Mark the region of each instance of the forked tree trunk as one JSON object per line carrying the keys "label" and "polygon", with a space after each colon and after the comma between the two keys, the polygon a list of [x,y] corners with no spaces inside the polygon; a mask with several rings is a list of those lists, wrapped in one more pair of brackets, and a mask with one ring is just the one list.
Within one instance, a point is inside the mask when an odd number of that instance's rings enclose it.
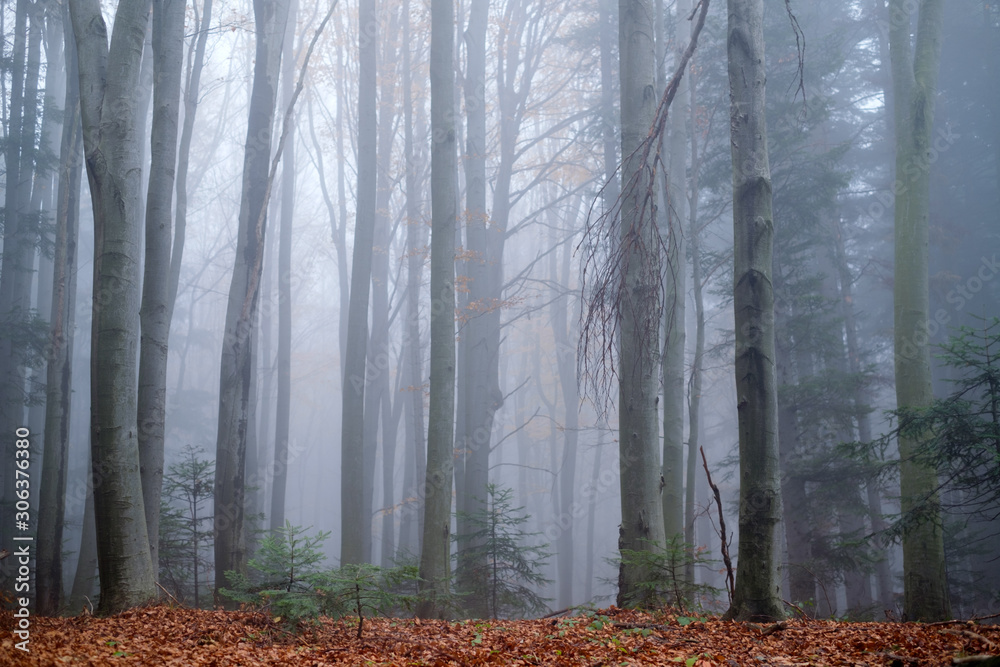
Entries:
{"label": "forked tree trunk", "polygon": [[101,594],[99,611],[111,614],[156,598],[155,575],[150,555],[143,502],[136,431],[136,352],[139,342],[139,253],[142,189],[136,94],[148,12],[144,0],[121,0],[117,9],[110,44],[98,0],[70,0],[70,9],[78,51],[84,145],[95,223],[94,291],[92,331],[91,390],[92,468]]}
{"label": "forked tree trunk", "polygon": [[763,25],[763,0],[728,0],[728,58],[731,107],[730,119],[733,173],[735,357],[740,463],[739,555],[733,603],[724,617],[738,620],[779,618],[784,615],[779,589],[777,531],[782,509],[779,476],[778,428],[773,289],[771,280],[773,235],[772,194],[765,121],[765,79]]}

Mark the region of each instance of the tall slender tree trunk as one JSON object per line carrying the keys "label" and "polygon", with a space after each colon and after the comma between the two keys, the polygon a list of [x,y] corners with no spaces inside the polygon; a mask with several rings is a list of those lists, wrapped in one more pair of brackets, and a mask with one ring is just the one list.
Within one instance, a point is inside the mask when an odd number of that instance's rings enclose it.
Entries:
{"label": "tall slender tree trunk", "polygon": [[341,457],[341,521],[342,531],[341,564],[363,563],[370,554],[371,530],[371,489],[365,483],[364,448],[365,406],[364,402],[368,369],[367,350],[369,334],[368,315],[377,190],[376,175],[377,128],[376,115],[377,42],[375,0],[361,0],[359,16],[360,44],[359,86],[357,203],[346,350],[344,364]]}
{"label": "tall slender tree trunk", "polygon": [[[92,476],[88,475],[86,486],[86,497],[77,562],[71,590],[66,609],[71,613],[76,613],[83,609],[98,588],[99,578],[95,512]],[[90,611],[94,610],[90,604]]]}
{"label": "tall slender tree trunk", "polygon": [[203,69],[207,40],[211,23],[213,0],[204,0],[202,12],[199,17],[197,2],[193,3],[196,37],[189,49],[183,96],[184,113],[177,159],[175,179],[176,191],[173,242],[170,258],[170,275],[168,283],[169,295],[167,301],[171,309],[175,306],[178,293],[184,244],[186,237],[186,225],[188,200],[187,185],[190,155],[194,127],[200,95],[200,80]]}
{"label": "tall slender tree trunk", "polygon": [[[273,532],[285,526],[285,500],[288,470],[288,452],[290,432],[291,382],[292,277],[292,252],[295,194],[295,124],[293,119],[288,131],[282,169],[279,237],[278,242],[278,327],[277,372],[277,401],[275,425],[272,489],[270,501],[269,528]],[[295,18],[298,4],[296,0],[290,0],[289,19],[286,28],[281,78],[283,107],[287,107],[292,101],[294,87],[295,65],[294,48]],[[265,402],[264,409],[269,409]]]}
{"label": "tall slender tree trunk", "polygon": [[[2,262],[0,266],[0,324],[4,335],[0,335],[0,432],[8,434],[23,426],[25,399],[25,370],[23,362],[23,333],[18,331],[27,320],[29,303],[25,300],[23,288],[25,277],[30,275],[31,250],[33,245],[28,237],[30,224],[24,215],[30,195],[30,159],[34,144],[34,124],[32,118],[37,91],[38,67],[41,33],[37,18],[31,19],[31,36],[28,35],[29,17],[35,13],[30,0],[19,0],[16,4],[11,73],[10,111],[6,136],[5,157],[4,220]],[[0,536],[5,544],[10,544],[15,524],[14,465],[4,465],[3,470],[3,495],[0,504]],[[6,436],[1,450],[6,461],[14,461],[15,443],[12,437]],[[6,569],[7,564],[0,561],[0,569]]]}
{"label": "tall slender tree trunk", "polygon": [[782,511],[779,474],[777,382],[775,366],[775,342],[773,289],[771,280],[773,231],[771,184],[766,135],[764,43],[763,38],[763,0],[728,0],[728,52],[731,113],[730,118],[733,173],[735,360],[740,460],[739,556],[733,602],[725,617],[731,619],[771,619],[783,616],[778,569],[777,531]]}
{"label": "tall slender tree trunk", "polygon": [[139,453],[146,521],[152,562],[155,568],[158,562],[160,503],[163,476],[167,364],[169,331],[173,308],[169,285],[171,241],[172,204],[177,144],[185,10],[185,0],[165,0],[153,4],[152,25],[152,51],[154,74],[151,162],[146,204],[145,262],[140,314],[141,334],[137,409]]}
{"label": "tall slender tree trunk", "polygon": [[[660,328],[663,307],[660,282],[661,268],[658,232],[653,207],[646,195],[654,188],[647,167],[642,163],[640,146],[652,127],[657,102],[653,28],[655,20],[652,0],[619,0],[619,53],[622,171],[622,193],[620,236],[625,287],[620,311],[619,370],[619,447],[622,520],[619,539],[619,550],[650,551],[664,544],[664,527],[660,477],[658,391]],[[623,558],[619,572],[618,606],[644,605],[652,601],[648,590],[639,585],[653,578],[649,570]]]}
{"label": "tall slender tree trunk", "polygon": [[[689,194],[689,238],[692,269],[692,288],[695,310],[695,345],[690,378],[689,411],[689,432],[685,488],[685,543],[692,545],[696,544],[695,522],[696,518],[697,463],[701,437],[701,396],[703,381],[703,368],[705,348],[705,312],[703,294],[701,256],[701,237],[698,218],[700,160],[698,146],[699,137],[696,131],[696,97],[697,87],[696,70],[693,60],[689,65],[690,78],[689,135],[691,147],[691,182]],[[685,577],[688,582],[695,583],[695,559],[690,559],[685,566]]]}
{"label": "tall slender tree trunk", "polygon": [[[393,391],[389,366],[391,351],[389,332],[390,322],[389,284],[390,280],[390,250],[393,238],[389,213],[392,191],[395,187],[392,176],[393,165],[392,154],[395,138],[395,96],[397,84],[397,47],[399,39],[399,5],[389,7],[388,27],[383,39],[382,61],[379,68],[380,90],[379,98],[380,108],[378,133],[375,249],[372,266],[372,333],[369,344],[369,353],[375,364],[376,376],[366,389],[373,392],[373,416],[376,427],[369,433],[366,429],[366,456],[370,457],[372,472],[370,484],[374,485],[378,424],[381,423],[382,462],[381,563],[389,567],[395,555],[395,474],[397,423],[395,416],[398,392]],[[374,513],[369,508],[369,517]]]}
{"label": "tall slender tree trunk", "polygon": [[114,613],[156,598],[155,576],[150,554],[143,503],[136,432],[136,352],[139,342],[139,264],[141,173],[136,94],[148,12],[144,0],[123,0],[118,4],[110,45],[98,0],[70,0],[70,10],[78,50],[84,145],[95,223],[94,294],[92,329],[91,396],[92,465],[97,543],[101,585],[100,612]]}
{"label": "tall slender tree trunk", "polygon": [[[841,311],[844,323],[849,372],[857,378],[862,371],[861,353],[858,338],[858,328],[853,306],[853,295],[852,291],[853,277],[848,263],[843,234],[838,220],[834,219],[833,239],[834,261],[839,279]],[[889,547],[881,537],[877,537],[874,542],[880,552],[875,571],[879,599],[884,608],[892,609],[893,604],[893,583],[887,551]],[[859,441],[869,443],[872,439],[870,412],[871,399],[869,389],[859,382],[852,397]],[[865,493],[871,531],[877,535],[883,535],[887,525],[882,514],[880,493],[877,480],[868,478],[865,483]]]}
{"label": "tall slender tree trunk", "polygon": [[[569,608],[573,603],[575,566],[574,527],[576,518],[574,512],[578,451],[580,402],[575,361],[577,349],[571,343],[567,301],[572,300],[579,308],[582,304],[579,293],[570,286],[572,255],[568,247],[563,250],[561,273],[557,280],[567,291],[565,298],[558,299],[553,305],[553,330],[556,346],[556,359],[563,405],[563,443],[561,464],[558,468],[560,508],[559,519],[559,536],[556,543],[558,575],[558,608]],[[575,222],[577,211],[575,207],[568,219]],[[579,322],[579,311],[575,319]]]}
{"label": "tall slender tree trunk", "polygon": [[399,548],[403,553],[416,556],[420,553],[423,507],[417,489],[418,481],[424,478],[425,443],[422,356],[420,325],[420,294],[424,261],[425,225],[422,216],[419,182],[420,172],[425,160],[423,151],[418,151],[415,145],[413,113],[409,0],[403,2],[402,77],[404,116],[404,138],[406,205],[406,260],[407,270],[406,321],[404,333],[404,386],[407,393],[404,408],[406,439],[403,484],[405,495],[400,527]]}
{"label": "tall slender tree trunk", "polygon": [[[919,4],[915,52],[911,53],[911,4],[903,0],[890,0],[890,50],[895,107],[896,159],[894,319],[895,380],[897,408],[923,408],[932,402],[929,338],[928,245],[930,158],[936,89],[941,49],[941,22],[944,0],[922,0]],[[950,618],[942,524],[938,506],[936,470],[916,464],[909,459],[921,443],[910,435],[899,438],[901,511],[906,514],[922,503],[929,503],[932,511],[922,514],[928,518],[905,533],[903,539],[904,605],[906,618],[913,621],[935,621]]]}
{"label": "tall slender tree trunk", "polygon": [[226,585],[226,571],[233,570],[242,572],[246,569],[245,510],[245,489],[247,433],[250,423],[251,366],[255,359],[253,342],[259,296],[259,283],[262,271],[272,139],[282,45],[288,10],[286,0],[254,0],[256,52],[245,148],[235,266],[230,286],[220,370],[219,420],[216,450],[216,473],[214,493],[215,567],[215,598],[217,603],[224,603],[218,590]]}
{"label": "tall slender tree trunk", "polygon": [[76,260],[82,163],[82,130],[79,105],[79,77],[75,47],[67,9],[63,7],[62,31],[65,36],[66,86],[55,221],[56,229],[54,252],[48,357],[47,362],[44,442],[38,531],[37,612],[42,615],[58,614],[62,590],[62,544],[68,459],[76,289]]}
{"label": "tall slender tree trunk", "polygon": [[793,362],[793,343],[791,339],[789,322],[791,318],[787,304],[776,309],[776,342],[778,387],[783,389],[778,401],[778,431],[783,519],[790,601],[800,605],[816,601],[817,585],[813,570],[810,529],[814,524],[811,515],[805,480],[798,469],[802,462],[802,454],[799,442],[799,428],[798,411],[793,396],[796,380]]}
{"label": "tall slender tree trunk", "polygon": [[[459,418],[458,448],[464,453],[464,477],[459,499],[461,510],[467,515],[477,515],[485,511],[486,505],[490,446],[494,415],[502,400],[498,382],[499,304],[492,301],[499,286],[493,282],[500,269],[492,252],[497,229],[491,223],[486,207],[486,35],[490,2],[484,1],[471,4],[468,24],[464,34],[467,58],[464,91],[467,120],[465,157],[466,205],[465,213],[467,252],[468,299],[464,309],[461,351],[459,405],[463,410]],[[464,536],[471,527],[463,520],[464,525],[459,527],[459,559],[457,570],[459,591],[476,590],[481,582],[476,581],[486,564],[485,554],[469,556],[469,549],[480,551],[481,544]],[[474,617],[486,616],[485,600],[471,599],[467,606]]]}
{"label": "tall slender tree trunk", "polygon": [[455,305],[454,276],[457,173],[456,132],[454,121],[454,9],[452,0],[431,0],[431,44],[430,67],[431,89],[431,195],[432,217],[431,270],[431,338],[430,397],[425,492],[425,516],[419,573],[422,598],[416,609],[417,617],[442,617],[450,579],[450,528],[453,469],[455,374]]}
{"label": "tall slender tree trunk", "polygon": [[[687,126],[690,100],[688,78],[686,74],[681,80],[674,98],[669,119],[668,171],[666,175],[666,196],[662,197],[665,208],[661,217],[664,227],[661,232],[668,249],[665,268],[666,300],[664,309],[663,386],[663,467],[664,488],[662,498],[666,539],[682,538],[684,534],[684,444],[686,263],[684,238],[687,221],[687,191],[686,174]],[[679,62],[690,40],[690,30],[687,19],[691,12],[690,0],[677,0],[675,10],[674,62]],[[661,76],[664,88],[666,78],[664,72]],[[661,23],[665,17],[657,17]]]}

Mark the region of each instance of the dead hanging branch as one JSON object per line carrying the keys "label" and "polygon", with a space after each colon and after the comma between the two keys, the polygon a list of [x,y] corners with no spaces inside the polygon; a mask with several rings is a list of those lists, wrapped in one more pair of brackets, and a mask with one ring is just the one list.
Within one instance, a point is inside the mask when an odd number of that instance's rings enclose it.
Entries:
{"label": "dead hanging branch", "polygon": [[703,447],[700,447],[700,451],[706,473],[708,483],[713,492],[718,509],[720,526],[721,548],[724,563],[727,573],[727,591],[729,595],[730,603],[732,603],[735,591],[733,569],[727,543],[723,507],[721,501],[721,495],[718,487],[712,480]]}
{"label": "dead hanging branch", "polygon": [[[577,247],[585,251],[582,285],[585,304],[578,350],[578,371],[583,380],[582,394],[589,391],[599,413],[606,414],[610,404],[613,382],[618,378],[616,349],[622,313],[629,308],[637,321],[658,326],[665,297],[664,274],[659,270],[653,281],[660,285],[657,312],[639,312],[643,304],[631,302],[626,282],[630,258],[645,251],[649,235],[641,231],[656,212],[656,176],[665,167],[660,152],[669,110],[704,27],[710,0],[700,0],[686,20],[698,18],[691,33],[691,39],[662,95],[647,135],[635,150],[616,167],[615,174],[623,170],[623,165],[639,163],[613,203],[590,223],[596,204],[607,186],[602,187],[588,213],[588,222],[583,239]],[[625,236],[619,230],[621,209],[627,200],[638,209],[638,220]],[[656,233],[657,252],[667,257],[666,240]],[[658,337],[646,335],[643,344],[659,345]],[[636,192],[642,183],[646,183],[643,193]]]}

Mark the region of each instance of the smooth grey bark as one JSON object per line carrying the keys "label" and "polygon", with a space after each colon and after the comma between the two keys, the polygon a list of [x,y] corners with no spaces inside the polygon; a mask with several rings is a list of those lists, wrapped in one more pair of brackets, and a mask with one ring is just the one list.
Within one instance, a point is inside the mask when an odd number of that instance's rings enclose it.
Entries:
{"label": "smooth grey bark", "polygon": [[[928,241],[930,159],[937,80],[941,53],[943,0],[922,0],[919,4],[915,50],[911,52],[912,6],[903,0],[890,0],[890,55],[895,106],[896,178],[895,188],[894,327],[894,353],[896,402],[899,409],[927,407],[933,400],[928,327],[929,315]],[[932,507],[926,519],[903,535],[904,615],[910,621],[937,621],[950,618],[942,524],[938,506],[936,470],[908,460],[919,445],[919,439],[902,435],[899,439],[901,511],[904,515],[919,505],[927,503]]]}
{"label": "smooth grey bark", "polygon": [[344,364],[341,451],[341,564],[365,563],[370,554],[371,532],[371,497],[365,502],[366,490],[370,495],[370,488],[365,484],[364,447],[365,406],[364,401],[368,369],[367,356],[370,283],[376,209],[377,125],[376,121],[377,35],[377,18],[374,0],[361,0],[359,15],[360,40],[358,110],[358,168],[356,217],[345,359]]}
{"label": "smooth grey bark", "polygon": [[170,274],[168,282],[169,295],[167,301],[171,310],[175,306],[178,292],[186,230],[188,199],[187,186],[191,146],[200,93],[200,81],[203,68],[207,41],[211,21],[213,0],[205,0],[202,11],[199,16],[197,2],[192,2],[195,20],[194,27],[197,38],[193,40],[188,52],[183,95],[183,122],[177,154],[177,165],[175,179],[176,191],[173,242],[170,258]]}
{"label": "smooth grey bark", "polygon": [[[625,287],[620,308],[619,369],[619,447],[622,520],[619,537],[619,550],[648,551],[663,546],[664,538],[660,480],[658,386],[660,331],[662,311],[660,244],[654,208],[646,195],[654,188],[649,172],[642,163],[640,147],[653,124],[657,104],[653,28],[655,19],[651,0],[619,0],[619,57],[621,124],[622,185],[620,238]],[[649,591],[639,585],[653,578],[647,568],[623,560],[619,569],[618,606],[642,606],[650,602]]]}
{"label": "smooth grey bark", "polygon": [[[703,289],[700,224],[698,218],[700,161],[697,135],[695,131],[697,79],[695,74],[696,70],[692,62],[690,66],[690,103],[688,111],[691,130],[689,134],[691,157],[691,180],[689,194],[689,205],[688,236],[692,268],[692,290],[695,309],[695,343],[689,387],[688,410],[689,433],[685,487],[685,524],[684,539],[687,544],[696,545],[695,513],[697,482],[697,466],[701,437],[701,401],[705,347],[705,313]],[[685,565],[685,577],[688,582],[695,583],[695,564],[693,559]]]}
{"label": "smooth grey bark", "polygon": [[49,321],[49,340],[46,373],[45,425],[39,505],[37,581],[37,612],[42,615],[54,615],[59,612],[62,590],[62,550],[68,456],[76,298],[76,259],[79,218],[79,202],[82,171],[82,130],[79,107],[79,83],[75,45],[67,13],[61,27],[65,38],[65,65],[66,83],[56,206],[52,290]]}
{"label": "smooth grey bark", "polygon": [[403,488],[405,493],[400,524],[399,551],[405,555],[416,556],[420,553],[423,507],[417,489],[418,480],[423,480],[425,473],[425,449],[423,371],[423,354],[420,330],[420,294],[424,261],[425,232],[419,185],[426,159],[424,151],[415,143],[410,45],[410,29],[409,0],[403,2],[402,75],[404,117],[404,138],[406,206],[406,263],[407,269],[406,320],[404,332],[404,385],[406,393],[404,412],[406,439],[404,462]]}
{"label": "smooth grey bark", "polygon": [[136,353],[139,341],[139,264],[141,173],[136,94],[148,11],[144,0],[122,0],[118,5],[110,45],[98,0],[71,0],[69,5],[78,50],[84,147],[95,222],[94,293],[92,331],[91,385],[92,466],[97,544],[101,584],[100,612],[111,614],[156,598],[155,580],[146,530],[136,432]]}
{"label": "smooth grey bark", "polygon": [[[374,363],[373,369],[375,376],[366,387],[366,394],[370,394],[372,430],[365,430],[366,469],[366,481],[374,489],[376,449],[380,440],[382,447],[381,564],[390,566],[395,555],[395,464],[398,428],[396,391],[392,390],[389,363],[391,352],[389,333],[390,323],[390,250],[393,232],[389,216],[391,195],[394,187],[392,154],[396,131],[395,101],[399,30],[399,6],[391,8],[387,29],[382,38],[383,46],[379,71],[379,101],[381,112],[378,117],[377,144],[376,213],[372,270],[372,329],[369,344],[369,356]],[[369,500],[368,516],[373,516],[374,496],[365,494]],[[366,420],[370,397],[366,395]],[[373,562],[370,547],[367,562]]]}
{"label": "smooth grey bark", "polygon": [[173,194],[177,144],[185,10],[185,0],[161,0],[153,4],[152,20],[153,98],[153,116],[151,128],[151,157],[145,219],[145,257],[140,314],[141,333],[137,407],[138,441],[146,521],[152,562],[156,566],[158,562],[160,503],[163,475],[168,339],[173,307],[169,285]]}
{"label": "smooth grey bark", "polygon": [[246,438],[249,425],[251,365],[254,361],[252,339],[256,320],[265,236],[267,196],[269,188],[269,170],[282,43],[288,10],[285,0],[254,0],[256,52],[244,156],[241,199],[235,263],[229,294],[220,370],[219,422],[216,449],[216,475],[214,492],[215,568],[215,598],[217,603],[224,603],[218,589],[226,585],[225,571],[245,571],[247,554],[244,535]]}
{"label": "smooth grey bark", "polygon": [[[661,233],[667,248],[665,271],[666,292],[664,309],[662,370],[663,378],[663,487],[662,500],[666,539],[684,536],[684,434],[685,392],[685,316],[686,282],[685,229],[687,222],[687,189],[686,178],[687,126],[690,102],[688,76],[684,76],[678,85],[669,117],[668,169],[665,178],[666,193],[661,198],[666,208],[660,213]],[[691,30],[686,19],[691,13],[690,0],[677,0],[675,10],[674,61],[679,63],[690,39]],[[661,64],[658,90],[665,87],[666,75]],[[658,23],[662,23],[664,16],[658,16]]]}
{"label": "smooth grey bark", "polygon": [[[499,304],[494,301],[499,293],[498,276],[502,270],[495,255],[497,229],[486,208],[486,35],[490,2],[486,0],[471,5],[464,37],[467,60],[464,88],[467,123],[464,162],[465,171],[466,205],[465,213],[467,298],[462,319],[459,409],[458,448],[465,467],[457,502],[464,515],[480,515],[486,508],[490,446],[494,413],[503,400],[498,378]],[[486,565],[485,553],[470,557],[468,550],[478,548],[481,544],[464,536],[473,529],[460,513],[458,531],[457,587],[462,591],[474,590],[477,585],[476,578]],[[473,616],[486,617],[487,611],[484,599],[470,599],[467,607]]]}
{"label": "smooth grey bark", "polygon": [[[577,354],[571,340],[567,301],[572,299],[579,309],[582,305],[579,293],[570,287],[571,251],[568,247],[563,250],[561,273],[556,284],[561,284],[567,290],[567,294],[553,303],[552,327],[556,346],[556,360],[563,405],[563,438],[562,459],[558,468],[559,486],[559,533],[556,541],[558,594],[557,606],[561,609],[570,607],[573,603],[573,593],[574,567],[576,562],[574,546],[574,529],[576,518],[573,512],[575,497],[579,433],[580,401],[575,361]],[[579,321],[581,313],[577,310],[575,320]],[[575,221],[576,213],[575,209],[570,219]]]}
{"label": "smooth grey bark", "polygon": [[454,67],[454,8],[451,0],[431,0],[431,43],[430,66],[431,92],[431,190],[432,226],[430,288],[431,314],[430,396],[425,491],[425,514],[419,571],[421,600],[416,607],[416,616],[423,618],[444,616],[450,577],[450,531],[453,466],[455,375],[455,296],[454,279],[457,175],[456,136],[454,109],[455,96]]}
{"label": "smooth grey bark", "polygon": [[[295,205],[295,125],[294,118],[288,127],[282,170],[279,237],[278,242],[278,334],[276,368],[277,382],[272,488],[270,500],[269,527],[273,533],[285,526],[285,508],[290,428],[291,386],[292,285],[292,248]],[[291,104],[294,87],[294,30],[298,1],[290,0],[289,19],[286,28],[281,77],[283,107]],[[270,409],[265,401],[264,410]]]}
{"label": "smooth grey bark", "polygon": [[728,61],[731,105],[730,119],[733,173],[735,357],[740,459],[739,555],[733,600],[725,619],[775,619],[783,616],[778,569],[777,532],[782,510],[779,468],[777,397],[773,287],[771,282],[773,237],[772,192],[766,137],[763,20],[763,0],[728,0]]}

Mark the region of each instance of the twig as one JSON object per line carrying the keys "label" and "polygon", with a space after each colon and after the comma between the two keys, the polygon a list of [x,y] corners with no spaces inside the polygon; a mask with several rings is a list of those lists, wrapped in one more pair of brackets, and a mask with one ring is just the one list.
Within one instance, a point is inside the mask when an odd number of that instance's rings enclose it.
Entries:
{"label": "twig", "polygon": [[958,624],[974,623],[982,620],[986,620],[1000,617],[1000,613],[999,613],[989,615],[976,617],[964,620],[954,619],[952,620],[935,622],[926,624],[925,627],[931,627]]}
{"label": "twig", "polygon": [[977,665],[981,667],[994,667],[1000,663],[1000,656],[983,654],[981,655],[976,655],[957,657],[952,658],[952,664],[957,665]]}
{"label": "twig", "polygon": [[797,605],[788,601],[783,600],[784,604],[791,607],[795,610],[805,619],[811,618]]}
{"label": "twig", "polygon": [[613,623],[613,627],[623,629],[637,629],[674,630],[680,629],[676,626],[671,626],[662,624],[632,623],[617,622]]}
{"label": "twig", "polygon": [[760,637],[763,637],[785,630],[788,626],[787,622],[781,621],[768,626],[761,631]]}
{"label": "twig", "polygon": [[882,652],[881,654],[895,663],[897,662],[918,665],[920,661],[916,658],[905,656],[900,655],[889,652]]}
{"label": "twig", "polygon": [[959,636],[965,636],[976,639],[986,644],[988,648],[993,649],[997,648],[997,644],[986,637],[977,633],[966,629],[958,630],[945,629],[938,632],[942,634],[949,634]]}
{"label": "twig", "polygon": [[167,595],[179,606],[183,608],[188,608],[176,598],[166,589],[158,582],[155,582],[158,587]]}
{"label": "twig", "polygon": [[735,594],[734,576],[731,559],[729,553],[726,538],[726,530],[723,509],[721,502],[721,495],[719,489],[712,480],[703,447],[699,447],[701,454],[704,468],[706,472],[708,483],[714,494],[718,508],[720,527],[721,547],[723,559],[727,572],[727,589],[729,596],[731,604]]}

